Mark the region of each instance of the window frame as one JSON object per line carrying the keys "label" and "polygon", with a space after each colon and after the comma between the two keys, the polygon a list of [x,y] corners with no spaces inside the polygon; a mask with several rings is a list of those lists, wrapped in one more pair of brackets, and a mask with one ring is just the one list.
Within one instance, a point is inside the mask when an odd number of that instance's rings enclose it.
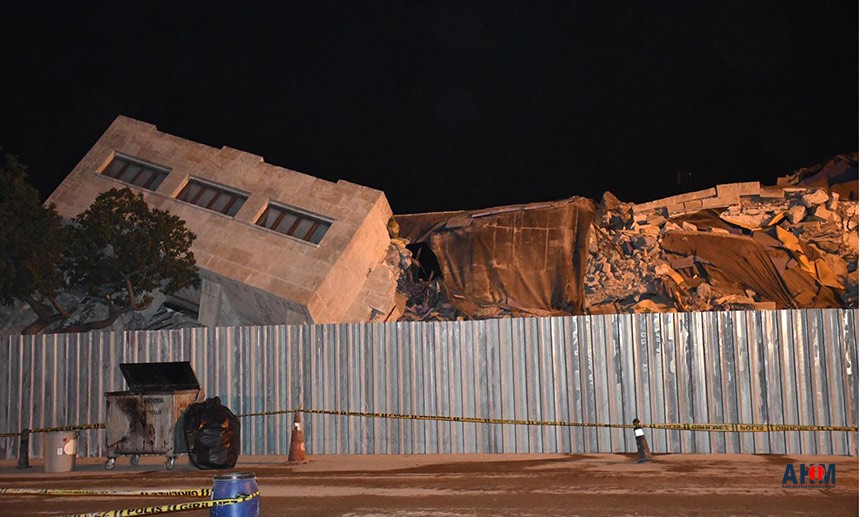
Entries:
{"label": "window frame", "polygon": [[[319,246],[335,221],[329,218],[280,203],[269,201],[261,214],[256,220],[254,224],[258,227],[282,235],[287,236],[305,243]],[[282,231],[277,229],[283,220],[288,215],[296,216],[294,220],[287,231]],[[311,226],[304,233],[305,238],[299,236],[294,233],[299,227],[303,221],[311,221]],[[275,209],[279,213],[270,227],[262,223],[268,218],[271,209]],[[318,230],[323,224],[327,227],[320,238],[318,243],[311,240]]]}
{"label": "window frame", "polygon": [[[156,192],[159,187],[172,171],[169,167],[147,161],[119,152],[114,152],[114,154],[108,163],[99,172],[100,175],[122,183],[146,190],[152,192]],[[141,168],[130,182],[120,178],[122,174],[128,169],[129,165],[135,165]],[[140,184],[133,182],[146,170],[152,171],[152,175],[144,184]],[[107,174],[111,167],[117,160],[125,163],[116,175]],[[157,178],[160,178],[154,188],[151,186]]]}
{"label": "window frame", "polygon": [[[189,177],[185,184],[174,199],[203,209],[229,217],[234,218],[251,195],[239,190],[195,177]],[[218,201],[222,195],[229,195],[231,199],[223,210],[216,210],[212,208]],[[191,200],[183,199],[184,194],[193,186],[201,187]],[[214,191],[215,195],[210,199],[206,205],[196,203],[205,193]],[[241,203],[234,213],[230,213],[237,200],[241,200]]]}

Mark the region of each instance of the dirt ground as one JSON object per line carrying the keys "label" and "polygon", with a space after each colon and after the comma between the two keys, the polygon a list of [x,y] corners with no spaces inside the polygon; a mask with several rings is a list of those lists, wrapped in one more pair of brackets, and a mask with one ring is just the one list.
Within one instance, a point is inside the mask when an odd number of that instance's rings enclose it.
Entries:
{"label": "dirt ground", "polygon": [[[657,455],[651,463],[636,464],[632,455],[605,454],[601,455],[416,455],[394,456],[312,456],[310,464],[287,466],[283,457],[243,457],[233,471],[256,473],[263,516],[397,516],[420,517],[466,516],[681,515],[858,515],[858,461],[854,457],[747,455]],[[102,459],[80,459],[73,473],[44,473],[40,460],[32,460],[33,468],[21,472],[12,461],[0,462],[0,488],[146,489],[211,488],[214,471],[199,471],[181,458],[173,471],[163,470],[163,458],[143,458],[139,466],[131,466],[126,458],[120,458],[114,471],[104,471]],[[68,514],[186,502],[194,498],[176,498],[0,495],[0,515],[21,516]],[[836,488],[787,489],[781,485],[786,463],[836,463]],[[210,514],[206,509],[178,514],[203,517]]]}

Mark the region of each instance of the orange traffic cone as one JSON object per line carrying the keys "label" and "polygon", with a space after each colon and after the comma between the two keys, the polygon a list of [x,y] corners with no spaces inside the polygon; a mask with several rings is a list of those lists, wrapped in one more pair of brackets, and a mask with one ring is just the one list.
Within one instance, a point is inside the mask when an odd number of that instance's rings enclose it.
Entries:
{"label": "orange traffic cone", "polygon": [[290,449],[288,459],[288,464],[303,464],[308,463],[304,442],[303,429],[301,420],[300,411],[295,411],[295,418],[291,434]]}

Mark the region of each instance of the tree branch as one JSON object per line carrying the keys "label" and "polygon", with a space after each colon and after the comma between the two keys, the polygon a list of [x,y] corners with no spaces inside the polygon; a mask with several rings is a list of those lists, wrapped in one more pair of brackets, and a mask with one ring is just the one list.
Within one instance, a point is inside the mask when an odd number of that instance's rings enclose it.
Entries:
{"label": "tree branch", "polygon": [[70,333],[87,332],[93,330],[98,330],[106,328],[112,325],[118,318],[120,316],[133,310],[132,306],[126,306],[116,310],[110,309],[108,317],[102,320],[93,321],[75,324],[65,328],[56,330],[52,333]]}
{"label": "tree branch", "polygon": [[70,312],[60,305],[57,301],[55,296],[45,296],[50,302],[53,307],[60,315],[63,319],[67,319],[71,316]]}
{"label": "tree branch", "polygon": [[[40,320],[47,320],[53,318],[55,314],[49,307],[40,301],[37,301],[33,296],[28,294],[22,298],[22,301],[26,302],[36,314]],[[60,313],[61,317],[62,313]]]}
{"label": "tree branch", "polygon": [[129,294],[129,304],[133,310],[139,310],[144,307],[139,306],[135,298],[135,294],[133,286],[130,279],[126,276],[126,287]]}
{"label": "tree branch", "polygon": [[30,324],[22,330],[22,335],[30,335],[41,334],[45,328],[62,319],[62,315],[55,314],[44,318],[40,316],[36,321]]}

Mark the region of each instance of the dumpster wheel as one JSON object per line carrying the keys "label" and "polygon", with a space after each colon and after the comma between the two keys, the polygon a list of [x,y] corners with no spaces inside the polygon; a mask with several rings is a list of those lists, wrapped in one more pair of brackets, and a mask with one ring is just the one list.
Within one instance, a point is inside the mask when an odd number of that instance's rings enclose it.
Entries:
{"label": "dumpster wheel", "polygon": [[108,470],[113,470],[115,467],[116,462],[116,458],[108,458],[105,464],[105,469]]}
{"label": "dumpster wheel", "polygon": [[168,457],[168,458],[165,464],[165,468],[168,470],[172,470],[174,467],[176,459],[176,457]]}
{"label": "dumpster wheel", "polygon": [[135,466],[139,464],[140,460],[140,455],[136,455],[136,454],[131,456],[130,461],[131,465]]}

